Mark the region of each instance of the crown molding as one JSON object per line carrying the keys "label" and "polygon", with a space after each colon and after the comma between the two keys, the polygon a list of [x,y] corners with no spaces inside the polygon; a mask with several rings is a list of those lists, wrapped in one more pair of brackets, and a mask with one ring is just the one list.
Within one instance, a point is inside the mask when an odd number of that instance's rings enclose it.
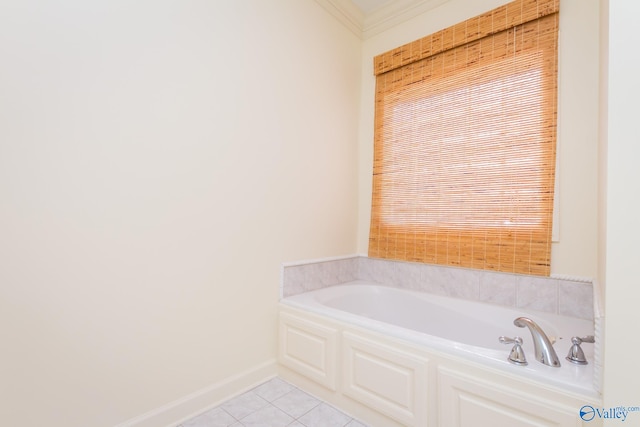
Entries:
{"label": "crown molding", "polygon": [[397,0],[391,1],[377,8],[370,13],[366,15],[350,0],[314,0],[340,21],[344,25],[355,34],[362,39],[367,39],[414,17],[437,7],[451,0]]}
{"label": "crown molding", "polygon": [[332,15],[340,21],[346,27],[359,37],[362,38],[365,14],[350,0],[315,0],[319,4]]}
{"label": "crown molding", "polygon": [[362,38],[367,39],[376,35],[390,28],[435,8],[451,0],[394,0],[375,9],[372,12],[365,16],[364,23],[362,27]]}

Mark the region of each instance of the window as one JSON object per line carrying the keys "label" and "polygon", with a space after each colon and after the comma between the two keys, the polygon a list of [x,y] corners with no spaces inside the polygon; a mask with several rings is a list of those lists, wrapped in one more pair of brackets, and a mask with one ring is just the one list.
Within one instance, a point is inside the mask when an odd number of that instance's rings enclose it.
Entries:
{"label": "window", "polygon": [[518,273],[549,275],[553,208],[556,126],[557,82],[557,0],[519,0],[379,56],[375,58],[376,89],[373,193],[369,256]]}

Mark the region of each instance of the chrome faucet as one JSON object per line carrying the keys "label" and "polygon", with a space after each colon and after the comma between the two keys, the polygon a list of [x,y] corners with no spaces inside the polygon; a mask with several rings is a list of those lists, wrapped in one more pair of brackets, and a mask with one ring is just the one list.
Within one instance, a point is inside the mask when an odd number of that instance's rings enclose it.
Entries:
{"label": "chrome faucet", "polygon": [[519,317],[514,320],[514,325],[521,328],[528,327],[532,335],[534,345],[535,359],[548,366],[555,367],[560,367],[560,362],[551,342],[547,336],[540,327],[531,319],[524,317]]}

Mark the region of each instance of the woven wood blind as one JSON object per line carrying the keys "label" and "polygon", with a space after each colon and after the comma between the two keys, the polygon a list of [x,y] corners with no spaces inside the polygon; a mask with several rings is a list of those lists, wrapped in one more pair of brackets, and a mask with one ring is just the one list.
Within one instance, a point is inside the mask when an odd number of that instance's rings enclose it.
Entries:
{"label": "woven wood blind", "polygon": [[554,181],[556,128],[558,0],[519,0],[374,58],[376,80],[374,163],[372,213],[368,256],[536,275],[549,275]]}

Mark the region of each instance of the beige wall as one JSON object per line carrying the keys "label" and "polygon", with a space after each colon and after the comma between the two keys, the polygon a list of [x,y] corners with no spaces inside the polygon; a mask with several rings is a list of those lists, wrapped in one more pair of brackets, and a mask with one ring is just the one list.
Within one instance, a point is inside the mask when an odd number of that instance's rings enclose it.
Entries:
{"label": "beige wall", "polygon": [[[143,2],[25,0],[0,4],[0,322],[2,333],[0,348],[0,418],[2,425],[41,426],[111,426],[265,363],[275,357],[275,309],[280,262],[366,251],[369,226],[373,100],[372,56],[499,5],[505,0],[451,0],[442,6],[362,43],[312,0]],[[605,386],[607,403],[640,405],[634,383],[628,381],[638,348],[637,336],[629,335],[629,325],[637,324],[638,288],[629,272],[639,257],[632,244],[634,211],[620,190],[640,181],[630,159],[638,158],[634,124],[626,83],[634,78],[618,60],[612,62],[609,116],[619,117],[608,130],[608,168],[606,224],[601,226],[599,264],[597,227],[598,5],[597,1],[563,0],[560,77],[560,242],[553,247],[553,273],[597,277],[606,282],[607,310]],[[634,35],[623,25],[638,13],[637,7],[613,1],[616,23],[612,44]]]}
{"label": "beige wall", "polygon": [[[640,254],[637,242],[640,238],[640,231],[637,226],[639,214],[639,205],[636,199],[640,191],[640,170],[636,161],[640,156],[640,139],[638,131],[638,113],[637,100],[640,95],[638,76],[640,72],[640,62],[636,55],[629,55],[640,42],[636,20],[640,10],[640,4],[634,2],[604,1],[604,21],[608,31],[603,36],[603,46],[608,62],[605,68],[603,99],[601,104],[603,120],[603,147],[606,154],[606,173],[602,177],[606,195],[606,216],[603,220],[607,243],[602,248],[602,264],[606,266],[601,275],[605,284],[605,298],[606,302],[604,391],[605,407],[640,406],[640,396],[638,358],[640,351],[640,335],[637,331],[637,326],[640,322],[640,287],[636,270]],[[629,413],[628,423],[640,424],[640,413]]]}
{"label": "beige wall", "polygon": [[278,294],[280,264],[285,261],[355,253],[357,200],[356,145],[361,41],[312,0],[175,1],[53,1],[22,0],[0,4],[0,372],[0,424],[27,426],[111,426],[274,359],[276,344],[275,308]]}
{"label": "beige wall", "polygon": [[[561,5],[559,47],[559,136],[558,140],[559,180],[559,241],[552,246],[552,273],[593,278],[597,276],[597,212],[598,94],[598,41],[599,5],[597,1],[563,0]],[[509,2],[504,0],[450,0],[439,7],[364,41],[362,60],[362,99],[359,167],[360,181],[359,228],[358,251],[366,254],[369,232],[373,128],[373,94],[375,83],[372,66],[374,56]]]}

